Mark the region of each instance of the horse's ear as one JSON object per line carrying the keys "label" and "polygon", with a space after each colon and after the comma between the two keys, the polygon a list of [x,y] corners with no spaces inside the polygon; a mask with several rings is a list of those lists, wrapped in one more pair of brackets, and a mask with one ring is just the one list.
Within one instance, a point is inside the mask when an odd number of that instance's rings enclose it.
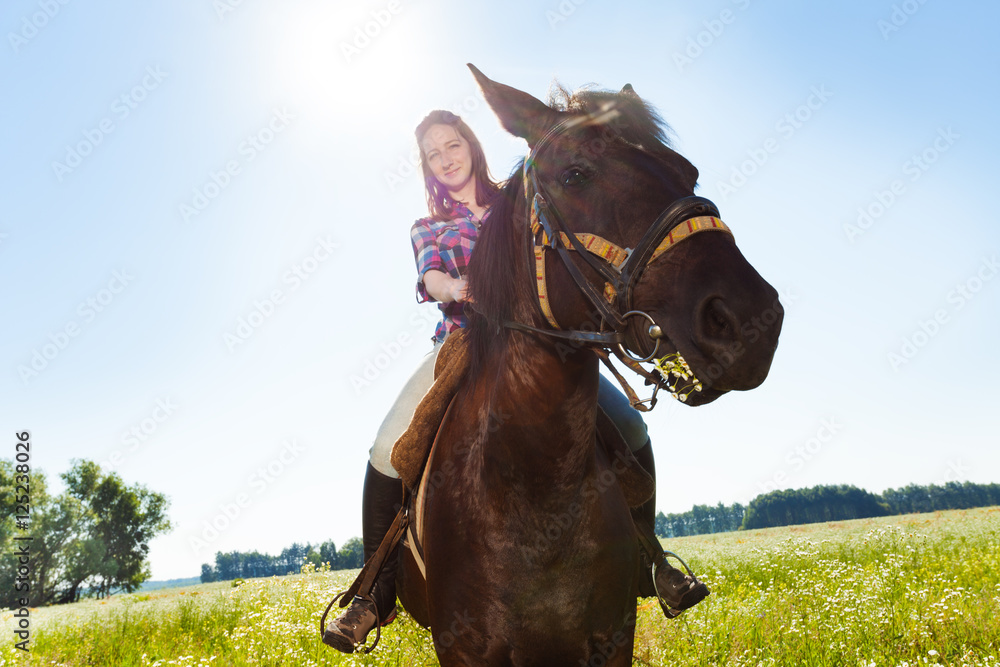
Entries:
{"label": "horse's ear", "polygon": [[554,125],[558,122],[560,114],[529,94],[503,84],[492,81],[470,62],[468,65],[483,92],[487,102],[497,115],[505,129],[512,134],[525,139],[531,147]]}
{"label": "horse's ear", "polygon": [[620,94],[626,94],[638,97],[638,96],[634,89],[630,83],[626,83],[622,89]]}

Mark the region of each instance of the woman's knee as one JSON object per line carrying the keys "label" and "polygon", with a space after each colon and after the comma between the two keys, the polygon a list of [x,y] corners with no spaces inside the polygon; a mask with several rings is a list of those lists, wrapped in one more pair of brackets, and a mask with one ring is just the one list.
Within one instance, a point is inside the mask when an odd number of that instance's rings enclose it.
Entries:
{"label": "woman's knee", "polygon": [[640,412],[631,407],[626,396],[602,375],[600,379],[598,391],[598,401],[601,407],[618,428],[630,450],[634,452],[645,446],[649,439],[646,425]]}

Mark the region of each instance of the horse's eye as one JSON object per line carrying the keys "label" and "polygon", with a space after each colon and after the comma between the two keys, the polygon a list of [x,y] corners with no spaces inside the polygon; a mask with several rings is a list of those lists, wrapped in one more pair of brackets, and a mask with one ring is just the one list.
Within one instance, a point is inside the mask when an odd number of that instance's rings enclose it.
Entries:
{"label": "horse's eye", "polygon": [[562,181],[565,186],[575,186],[581,184],[587,180],[586,174],[580,169],[575,167],[567,170],[562,174]]}

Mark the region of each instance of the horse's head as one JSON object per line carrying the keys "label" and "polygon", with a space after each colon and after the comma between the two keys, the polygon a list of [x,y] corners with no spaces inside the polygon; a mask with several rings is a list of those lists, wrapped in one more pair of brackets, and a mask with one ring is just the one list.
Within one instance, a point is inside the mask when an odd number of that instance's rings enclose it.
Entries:
{"label": "horse's head", "polygon": [[[688,404],[704,404],[729,391],[758,387],[768,373],[784,314],[776,292],[745,259],[709,201],[692,197],[699,173],[689,161],[668,147],[661,119],[627,84],[619,93],[586,91],[567,96],[556,109],[519,90],[492,81],[470,65],[488,102],[508,131],[526,140],[532,151],[526,161],[523,182],[508,188],[528,197],[514,215],[515,224],[527,225],[532,217],[536,220],[535,239],[552,238],[563,225],[566,231],[610,242],[604,257],[595,257],[578,245],[566,254],[572,267],[549,259],[545,273],[550,297],[551,319],[563,329],[616,329],[631,353],[641,357],[681,353],[705,388],[689,396]],[[688,233],[700,227],[713,233]]]}

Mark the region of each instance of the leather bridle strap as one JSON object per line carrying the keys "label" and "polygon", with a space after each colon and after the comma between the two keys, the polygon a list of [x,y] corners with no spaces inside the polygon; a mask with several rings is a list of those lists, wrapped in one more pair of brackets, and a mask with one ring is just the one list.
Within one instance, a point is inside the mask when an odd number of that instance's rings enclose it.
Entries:
{"label": "leather bridle strap", "polygon": [[713,229],[732,233],[719,218],[719,212],[714,203],[704,197],[690,196],[675,201],[660,214],[643,236],[621,270],[621,281],[622,287],[619,291],[619,299],[627,308],[631,303],[633,290],[646,266],[681,239],[692,235],[690,231],[671,240],[671,236],[682,224],[693,218],[708,217],[719,222],[698,229]]}
{"label": "leather bridle strap", "polygon": [[[530,231],[528,253],[536,268],[537,304],[544,318],[554,330],[561,329],[554,315],[547,290],[545,256],[547,250],[554,249],[577,287],[600,317],[600,332],[586,332],[575,330],[559,333],[512,322],[505,322],[506,327],[574,341],[581,344],[624,349],[628,316],[639,314],[652,321],[648,315],[632,309],[633,291],[646,267],[681,240],[701,231],[717,230],[732,233],[719,218],[718,209],[710,200],[696,196],[683,197],[668,206],[645,232],[634,250],[621,247],[594,234],[576,234],[569,229],[556,207],[548,202],[536,172],[536,158],[553,138],[577,125],[605,123],[618,113],[613,109],[606,109],[597,115],[575,116],[559,123],[548,131],[532,148],[523,165],[523,187],[529,206]],[[603,291],[586,279],[580,267],[570,256],[572,250],[604,281]]]}
{"label": "leather bridle strap", "polygon": [[[586,250],[574,233],[566,229],[555,210],[549,209],[541,193],[536,190],[532,200],[531,220],[534,224],[535,220],[549,239],[549,244],[545,246],[556,250],[577,286],[600,314],[603,320],[607,322],[616,330],[623,328],[624,322],[621,317],[583,275],[582,271],[572,260],[569,254],[569,249],[560,242],[564,233],[573,248],[596,270],[603,276],[610,277],[606,275],[607,267],[599,264]],[[535,181],[533,172],[530,180]],[[561,227],[556,228],[553,222]]]}

